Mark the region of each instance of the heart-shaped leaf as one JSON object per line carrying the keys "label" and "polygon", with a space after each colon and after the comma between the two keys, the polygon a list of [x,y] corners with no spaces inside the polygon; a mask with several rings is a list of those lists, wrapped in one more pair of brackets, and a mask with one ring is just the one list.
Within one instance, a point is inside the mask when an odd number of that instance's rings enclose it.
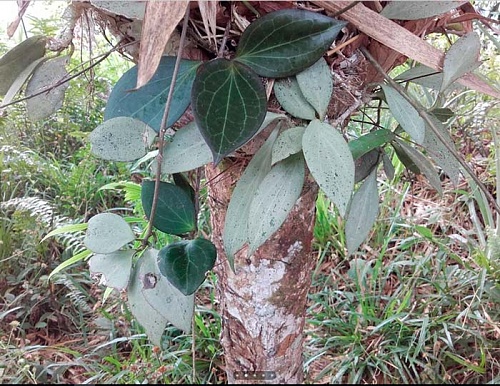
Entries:
{"label": "heart-shaped leaf", "polygon": [[276,98],[285,111],[295,117],[308,120],[312,120],[316,118],[315,109],[307,100],[303,94],[296,77],[289,77],[287,78],[279,79],[275,80],[273,87]]}
{"label": "heart-shaped leaf", "polygon": [[377,173],[374,169],[353,196],[349,211],[346,217],[345,231],[346,243],[349,256],[354,253],[369,234],[370,230],[375,222],[378,214],[379,206],[379,198],[377,186]]}
{"label": "heart-shaped leaf", "polygon": [[86,234],[84,241],[85,246],[94,253],[105,254],[115,252],[128,243],[134,240],[135,236],[130,227],[124,219],[118,215],[111,213],[102,213],[93,217],[89,220]]}
{"label": "heart-shaped leaf", "polygon": [[[139,89],[135,90],[137,78],[137,65],[130,69],[122,76],[113,89],[108,99],[104,115],[105,120],[121,116],[131,117],[142,121],[158,132],[160,127],[172,78],[175,62],[175,57],[163,56],[156,72],[148,83]],[[192,86],[200,61],[181,60],[180,66],[175,85],[174,92],[167,122],[167,127],[175,123],[182,115],[189,105]]]}
{"label": "heart-shaped leaf", "polygon": [[161,338],[167,323],[171,323],[176,327],[189,334],[194,308],[194,296],[185,296],[172,285],[160,272],[157,263],[158,250],[152,249],[147,249],[138,261],[131,277],[130,283],[127,289],[128,301],[129,306],[132,313],[139,323],[144,327],[149,338],[154,344],[161,347]]}
{"label": "heart-shaped leaf", "polygon": [[261,182],[271,169],[272,149],[278,135],[278,130],[274,129],[271,133],[266,141],[253,157],[238,181],[233,191],[226,214],[223,237],[225,251],[231,266],[234,271],[234,254],[249,240],[248,229],[247,225],[250,205],[254,195]]}
{"label": "heart-shaped leaf", "polygon": [[94,254],[89,261],[89,266],[90,272],[94,274],[98,273],[102,273],[101,283],[109,287],[114,288],[120,291],[126,288],[128,284],[132,267],[132,258],[135,252],[134,250],[127,250],[123,251],[117,251],[107,254]]}
{"label": "heart-shaped leaf", "polygon": [[[195,228],[195,209],[190,197],[182,188],[170,183],[160,181],[158,200],[156,211],[153,221],[153,226],[163,232],[177,235],[181,235],[191,231]],[[141,195],[142,203],[146,216],[150,218],[155,186],[155,181],[145,180],[142,183]]]}
{"label": "heart-shaped leaf", "polygon": [[91,152],[98,157],[104,159],[114,161],[133,161],[142,157],[146,154],[149,147],[153,142],[156,136],[156,132],[143,122],[133,118],[127,117],[117,117],[106,121],[94,129],[89,137],[91,145]]}
{"label": "heart-shaped leaf", "polygon": [[215,164],[219,163],[222,158],[237,149],[251,139],[261,126],[266,113],[266,96],[265,89],[259,77],[245,66],[239,63],[220,58],[204,64],[201,68],[193,84],[192,97],[192,108],[196,122],[201,133],[212,152]]}
{"label": "heart-shaped leaf", "polygon": [[333,80],[329,65],[324,58],[320,58],[316,63],[297,74],[296,79],[305,98],[314,108],[321,120],[325,117],[327,109],[331,99],[333,90]]}
{"label": "heart-shaped leaf", "polygon": [[236,54],[235,60],[247,65],[260,75],[267,77],[284,77],[296,74],[310,66],[320,58],[333,42],[340,31],[347,23],[310,11],[294,9],[286,9],[268,13],[249,25],[242,34]]}
{"label": "heart-shaped leaf", "polygon": [[250,205],[248,220],[248,224],[249,246],[248,255],[252,255],[274,232],[280,228],[295,204],[301,193],[304,182],[305,167],[303,155],[299,153],[291,156],[276,164],[272,168],[260,184],[254,196]]}
{"label": "heart-shaped leaf", "polygon": [[47,40],[45,36],[33,36],[25,40],[15,47],[10,50],[0,58],[0,95],[5,95],[13,83],[24,70],[32,63],[45,55],[45,45]]}
{"label": "heart-shaped leaf", "polygon": [[351,197],[354,186],[355,167],[353,158],[349,147],[340,132],[329,124],[314,120],[307,127],[303,136],[303,150],[308,168],[316,181],[320,187],[331,200],[335,203],[341,215],[344,215]]}
{"label": "heart-shaped leaf", "polygon": [[158,257],[158,264],[160,272],[180,291],[185,295],[190,295],[194,293],[204,281],[206,273],[213,268],[217,255],[215,246],[208,240],[202,238],[198,238],[193,240],[185,240],[173,243],[160,250]]}

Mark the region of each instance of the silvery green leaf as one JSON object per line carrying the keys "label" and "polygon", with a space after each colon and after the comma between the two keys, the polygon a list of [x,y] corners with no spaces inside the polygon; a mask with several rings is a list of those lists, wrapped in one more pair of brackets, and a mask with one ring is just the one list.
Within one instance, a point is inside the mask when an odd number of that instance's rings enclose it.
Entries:
{"label": "silvery green leaf", "polygon": [[331,99],[333,90],[333,79],[328,64],[324,58],[320,58],[317,62],[305,70],[297,74],[296,78],[303,95],[308,102],[314,107],[320,118],[325,117],[327,109]]}
{"label": "silvery green leaf", "polygon": [[278,101],[285,111],[295,117],[308,120],[312,120],[316,118],[315,108],[309,103],[303,94],[296,78],[294,77],[290,77],[288,78],[276,79],[273,86],[275,95]]}
{"label": "silvery green leaf", "polygon": [[106,254],[114,252],[135,239],[135,236],[131,229],[129,224],[120,216],[112,213],[102,213],[92,217],[88,222],[88,225],[84,242],[85,246],[94,253],[102,254]]}
{"label": "silvery green leaf", "polygon": [[272,158],[272,163],[273,165],[282,160],[288,157],[293,154],[299,153],[302,149],[302,137],[305,131],[305,127],[292,127],[282,132],[277,139],[273,147]]}
{"label": "silvery green leaf", "polygon": [[128,284],[132,267],[132,258],[135,252],[134,250],[126,250],[122,251],[117,251],[107,254],[94,254],[89,260],[89,268],[91,273],[94,274],[101,273],[102,277],[101,281],[103,285],[114,288],[120,291],[126,288]]}
{"label": "silvery green leaf", "polygon": [[381,12],[382,15],[390,19],[407,20],[415,20],[427,18],[447,12],[458,7],[466,1],[437,1],[391,1],[385,6]]}

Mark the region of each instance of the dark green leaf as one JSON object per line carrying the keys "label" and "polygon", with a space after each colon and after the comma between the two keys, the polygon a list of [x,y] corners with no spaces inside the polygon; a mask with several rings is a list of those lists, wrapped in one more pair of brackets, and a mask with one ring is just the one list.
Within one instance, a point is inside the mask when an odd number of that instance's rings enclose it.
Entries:
{"label": "dark green leaf", "polygon": [[195,200],[195,196],[196,194],[189,181],[183,173],[174,173],[173,176],[174,181],[175,185],[181,188],[188,194],[194,204]]}
{"label": "dark green leaf", "polygon": [[384,152],[382,158],[384,171],[386,175],[390,180],[394,179],[395,173],[395,169],[393,164],[391,160],[387,154],[385,153]]}
{"label": "dark green leaf", "polygon": [[453,111],[451,109],[447,108],[436,108],[429,112],[441,122],[443,122],[443,123],[447,121],[455,115]]}
{"label": "dark green leaf", "polygon": [[394,138],[394,134],[390,131],[386,129],[380,129],[369,133],[349,142],[348,145],[352,153],[354,161],[355,160],[374,149],[383,145],[390,141]]}
{"label": "dark green leaf", "polygon": [[[153,226],[163,232],[178,235],[184,234],[191,231],[195,228],[195,209],[190,197],[183,189],[173,184],[165,182],[160,182],[158,202],[153,222]],[[155,185],[155,181],[144,180],[142,184],[141,196],[142,202],[146,216],[150,218]]]}
{"label": "dark green leaf", "polygon": [[247,65],[260,75],[273,78],[293,75],[307,68],[317,61],[330,46],[340,31],[347,23],[310,11],[294,9],[286,9],[269,13],[255,21],[246,28],[239,42],[235,60]]}
{"label": "dark green leaf", "polygon": [[173,243],[160,250],[158,257],[158,266],[160,271],[170,282],[174,286],[185,295],[190,295],[194,293],[204,281],[206,273],[213,268],[217,255],[215,246],[208,240],[202,238],[198,238],[194,240],[185,240]]}
{"label": "dark green leaf", "polygon": [[193,85],[192,96],[192,106],[195,119],[199,129],[212,152],[215,164],[219,163],[222,158],[237,149],[251,139],[259,129],[266,114],[266,96],[265,89],[259,77],[248,68],[240,63],[219,58],[204,64],[201,68]]}
{"label": "dark green leaf", "polygon": [[380,161],[380,155],[381,153],[380,148],[375,148],[355,160],[355,184],[363,180],[372,172],[374,168],[376,168]]}
{"label": "dark green leaf", "polygon": [[421,174],[421,171],[405,151],[399,144],[398,142],[394,141],[390,144],[392,144],[397,155],[399,159],[407,169],[411,171],[416,174]]}
{"label": "dark green leaf", "polygon": [[[142,121],[158,132],[160,127],[172,78],[175,61],[175,57],[164,56],[161,60],[156,73],[146,85],[135,91],[137,77],[137,65],[130,69],[122,76],[113,89],[107,103],[104,115],[105,120],[121,116],[131,117]],[[197,61],[183,60],[181,61],[167,123],[167,128],[178,120],[189,106],[191,89],[196,74],[196,70],[200,63]]]}

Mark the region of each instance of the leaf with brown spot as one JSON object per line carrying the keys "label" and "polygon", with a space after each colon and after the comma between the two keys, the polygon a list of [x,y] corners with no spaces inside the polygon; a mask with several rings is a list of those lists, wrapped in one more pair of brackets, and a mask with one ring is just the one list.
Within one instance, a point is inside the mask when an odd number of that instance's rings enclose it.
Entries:
{"label": "leaf with brown spot", "polygon": [[190,1],[151,1],[146,4],[146,9],[142,31],[139,55],[138,72],[137,83],[136,88],[140,88],[150,80],[156,71],[166,45],[177,25],[184,15]]}

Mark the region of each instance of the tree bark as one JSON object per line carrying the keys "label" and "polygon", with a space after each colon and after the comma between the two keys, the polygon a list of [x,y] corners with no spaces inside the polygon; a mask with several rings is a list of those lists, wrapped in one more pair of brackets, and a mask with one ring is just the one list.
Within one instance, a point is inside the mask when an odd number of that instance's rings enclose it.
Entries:
{"label": "tree bark", "polygon": [[311,284],[311,273],[314,267],[314,260],[311,253],[311,247],[315,217],[315,204],[318,189],[316,183],[307,178],[300,197],[282,227],[251,256],[247,258],[247,246],[235,255],[235,273],[229,266],[222,242],[222,236],[226,212],[233,188],[244,170],[243,162],[226,159],[220,167],[214,168],[212,164],[205,168],[208,184],[212,231],[212,240],[218,249],[218,258],[215,269],[218,278],[217,292],[222,320],[222,343],[229,383],[250,383],[256,380],[262,383],[302,383],[304,379],[303,366],[303,345],[307,295]]}

